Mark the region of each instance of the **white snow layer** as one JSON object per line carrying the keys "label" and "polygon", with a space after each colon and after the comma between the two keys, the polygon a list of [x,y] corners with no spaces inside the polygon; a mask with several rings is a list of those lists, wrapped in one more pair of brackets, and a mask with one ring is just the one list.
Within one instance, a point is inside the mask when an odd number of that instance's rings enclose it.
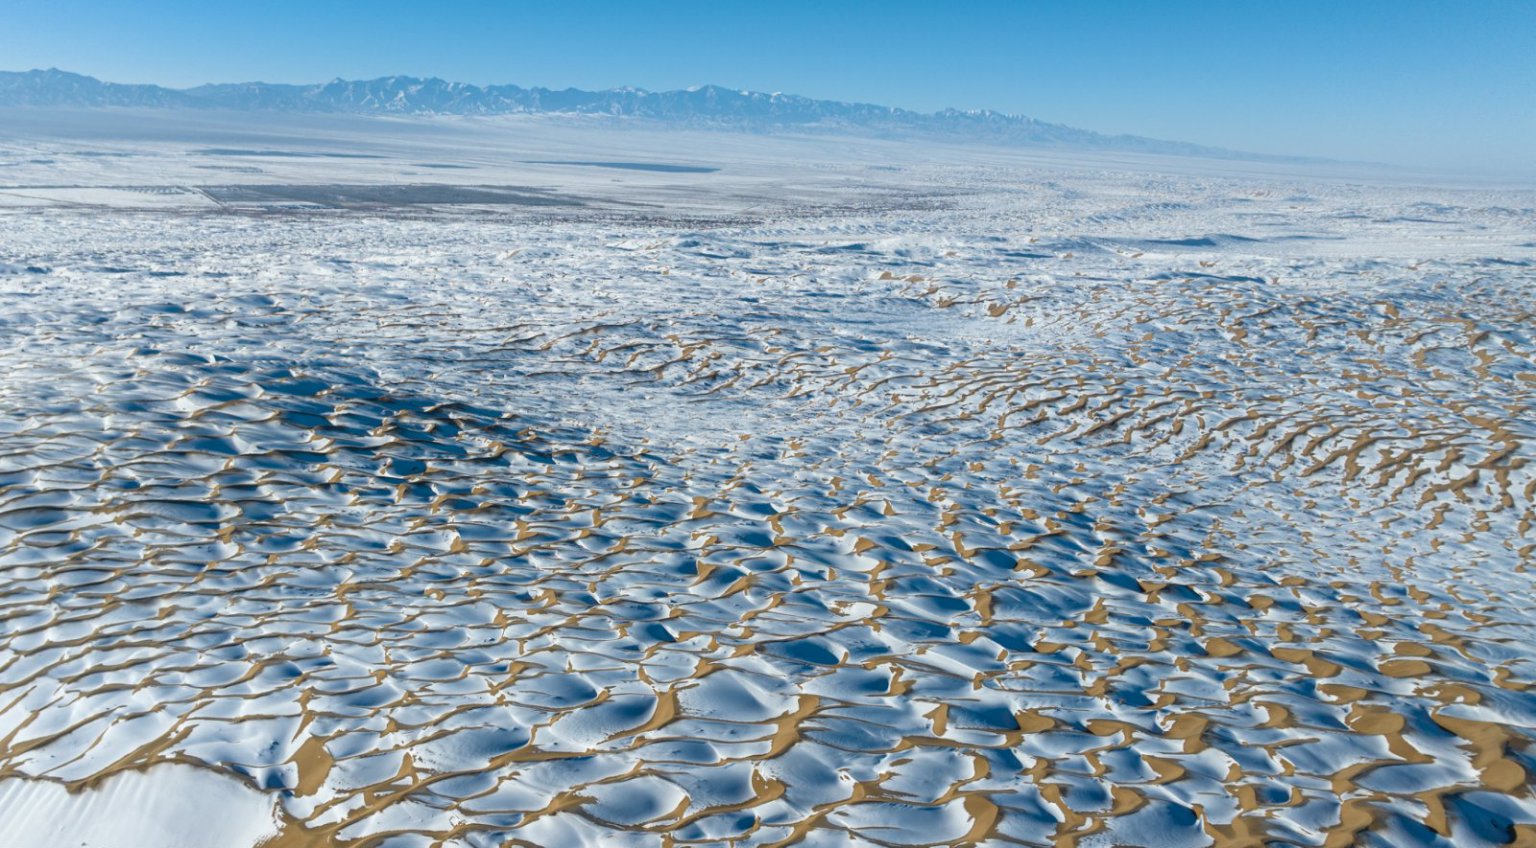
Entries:
{"label": "white snow layer", "polygon": [[273,796],[255,790],[236,779],[204,768],[177,764],[161,764],[140,772],[119,772],[89,788],[72,793],[55,781],[14,778],[0,779],[0,844],[12,848],[248,848],[278,835]]}
{"label": "white snow layer", "polygon": [[0,123],[0,829],[0,845],[250,846],[269,833],[276,803],[286,844],[385,847],[539,845],[1499,845],[1535,839],[1536,617],[1530,570],[1536,521],[1536,196],[1528,190],[1244,164],[841,140],[623,131],[599,122],[300,119],[257,127],[124,114],[88,133],[76,117],[32,114]]}

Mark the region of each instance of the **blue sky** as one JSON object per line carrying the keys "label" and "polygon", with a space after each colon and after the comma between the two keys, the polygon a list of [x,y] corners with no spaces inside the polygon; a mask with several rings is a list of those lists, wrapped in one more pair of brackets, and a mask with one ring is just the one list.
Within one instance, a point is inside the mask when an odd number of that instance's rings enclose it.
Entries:
{"label": "blue sky", "polygon": [[59,67],[114,81],[188,85],[209,81],[310,82],[401,73],[471,82],[594,88],[630,85],[659,90],[705,83],[932,110],[945,107],[992,108],[1106,132],[1123,132],[1252,150],[1432,165],[1536,170],[1536,0],[1200,2],[793,2],[424,2],[181,2],[177,0],[7,0],[0,33],[0,69]]}

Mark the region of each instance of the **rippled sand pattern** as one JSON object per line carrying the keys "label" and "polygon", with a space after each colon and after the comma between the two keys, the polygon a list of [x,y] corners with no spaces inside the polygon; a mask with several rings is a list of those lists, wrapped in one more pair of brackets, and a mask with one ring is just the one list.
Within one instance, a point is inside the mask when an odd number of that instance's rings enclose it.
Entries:
{"label": "rippled sand pattern", "polygon": [[294,217],[55,211],[4,218],[0,322],[0,776],[44,777],[77,788],[170,761],[230,772],[279,797],[286,828],[273,846],[712,845],[1536,845],[1536,606],[1532,602],[1536,365],[1532,202],[1463,192],[1430,206],[1416,192],[1105,174],[1065,183],[983,173],[945,210],[790,215],[690,229],[652,222],[330,214]]}

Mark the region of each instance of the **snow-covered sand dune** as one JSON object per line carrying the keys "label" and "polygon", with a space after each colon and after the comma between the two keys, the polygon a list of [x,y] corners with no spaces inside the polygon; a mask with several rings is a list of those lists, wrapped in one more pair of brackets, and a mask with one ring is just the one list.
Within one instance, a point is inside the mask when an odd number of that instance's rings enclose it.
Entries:
{"label": "snow-covered sand dune", "polygon": [[0,837],[6,845],[105,848],[204,848],[268,843],[279,835],[279,819],[274,813],[275,797],[253,791],[239,779],[186,764],[160,764],[141,772],[118,772],[109,775],[89,789],[72,793],[60,782],[12,777],[0,780]]}
{"label": "snow-covered sand dune", "polygon": [[[148,120],[93,138],[64,115],[0,135],[0,703],[0,845],[142,844],[313,845],[1501,845],[1536,839],[1533,562],[1536,192],[1224,164],[789,138],[634,132],[536,121],[363,122],[175,130]],[[182,813],[190,796],[225,835],[209,836]]]}

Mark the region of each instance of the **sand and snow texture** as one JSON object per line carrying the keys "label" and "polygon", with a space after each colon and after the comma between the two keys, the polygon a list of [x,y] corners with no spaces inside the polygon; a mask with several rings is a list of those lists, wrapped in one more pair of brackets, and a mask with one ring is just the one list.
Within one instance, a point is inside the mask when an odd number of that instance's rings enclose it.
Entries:
{"label": "sand and snow texture", "polygon": [[1536,839],[1536,659],[1531,577],[1536,411],[1536,194],[1163,162],[876,144],[613,132],[561,125],[404,122],[387,145],[367,126],[301,127],[292,137],[72,138],[61,128],[0,142],[0,540],[0,845],[84,844],[249,845],[299,846],[704,845],[1501,845]]}

